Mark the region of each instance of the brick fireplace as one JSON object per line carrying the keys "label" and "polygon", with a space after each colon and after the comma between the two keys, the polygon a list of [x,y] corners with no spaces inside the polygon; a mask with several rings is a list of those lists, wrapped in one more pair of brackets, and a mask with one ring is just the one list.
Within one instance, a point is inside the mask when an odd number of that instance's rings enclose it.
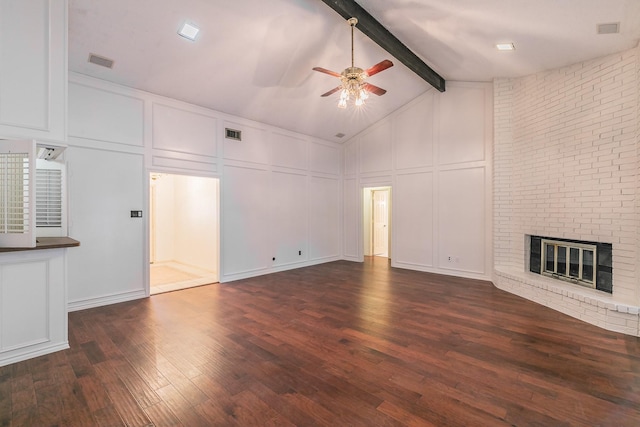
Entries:
{"label": "brick fireplace", "polygon": [[[498,287],[598,326],[640,337],[640,272],[637,267],[640,254],[640,182],[638,178],[640,138],[640,46],[620,53],[558,69],[516,79],[498,79],[494,82],[494,283]],[[551,236],[557,241],[577,242],[575,250],[588,257],[591,246],[580,243],[611,244],[611,267],[614,272],[610,292],[583,286],[550,275],[538,274],[530,270],[531,236]]]}

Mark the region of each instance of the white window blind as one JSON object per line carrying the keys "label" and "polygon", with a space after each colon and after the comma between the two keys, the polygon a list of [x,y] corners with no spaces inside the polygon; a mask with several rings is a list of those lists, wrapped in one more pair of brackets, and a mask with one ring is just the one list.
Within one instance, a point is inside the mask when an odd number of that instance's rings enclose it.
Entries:
{"label": "white window blind", "polygon": [[58,237],[67,235],[66,194],[66,165],[62,162],[37,158],[36,162],[35,173],[35,224],[37,237]]}
{"label": "white window blind", "polygon": [[35,247],[35,188],[34,184],[35,172],[35,141],[10,141],[0,140],[0,247]]}
{"label": "white window blind", "polygon": [[36,227],[62,227],[62,171],[58,169],[36,169]]}

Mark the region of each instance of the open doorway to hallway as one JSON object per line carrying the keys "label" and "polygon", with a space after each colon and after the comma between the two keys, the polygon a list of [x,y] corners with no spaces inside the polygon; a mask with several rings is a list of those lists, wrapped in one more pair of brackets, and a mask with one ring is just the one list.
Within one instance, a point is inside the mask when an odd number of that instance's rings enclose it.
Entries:
{"label": "open doorway to hallway", "polygon": [[363,189],[363,218],[364,256],[375,256],[389,258],[391,257],[390,243],[391,239],[391,187],[369,187]]}
{"label": "open doorway to hallway", "polygon": [[150,295],[218,282],[219,278],[219,180],[215,178],[152,172],[150,176],[150,204],[149,245],[150,263],[149,270]]}

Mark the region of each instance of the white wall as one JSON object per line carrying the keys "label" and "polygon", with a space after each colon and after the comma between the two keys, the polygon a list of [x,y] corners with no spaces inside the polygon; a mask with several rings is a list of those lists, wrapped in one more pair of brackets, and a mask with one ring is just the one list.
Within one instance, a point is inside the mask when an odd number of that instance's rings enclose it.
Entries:
{"label": "white wall", "polygon": [[279,236],[280,243],[274,253],[275,260],[273,264],[279,266],[294,264],[307,257],[308,223],[310,217],[308,212],[309,208],[307,201],[307,177],[298,173],[282,172],[273,172],[272,177],[272,186],[279,189],[271,198],[270,203],[272,224],[266,226],[272,230],[273,235]]}
{"label": "white wall", "polygon": [[[149,171],[220,178],[221,252],[220,278],[222,282],[339,259],[341,255],[341,179],[342,147],[336,144],[84,76],[71,74],[69,86],[69,147],[66,154],[69,161],[70,235],[83,243],[69,262],[69,298],[72,310],[143,297],[147,292]],[[190,209],[180,209],[175,222],[191,221],[190,215],[204,215],[210,218],[211,227],[217,220],[209,207],[193,206],[193,202],[178,199],[192,189],[188,186],[179,190],[176,182],[176,203],[188,205]],[[242,130],[242,142],[224,139],[224,127]],[[180,260],[187,263],[208,264],[207,260],[199,258],[197,247]],[[175,257],[187,246],[181,237],[174,237]],[[144,210],[143,219],[130,218],[129,210]],[[157,255],[163,258],[172,254],[164,250]],[[176,228],[174,236],[181,234]]]}
{"label": "white wall", "polygon": [[[617,54],[517,79],[500,79],[495,81],[495,181],[494,201],[495,283],[500,287],[573,316],[612,330],[639,335],[640,275],[637,268],[640,249],[638,221],[640,210],[638,195],[639,142],[640,47]],[[525,238],[526,234],[580,240],[613,243],[613,295],[527,273]]]}
{"label": "white wall", "polygon": [[309,244],[308,255],[311,260],[329,260],[338,259],[341,254],[340,240],[341,232],[341,203],[340,180],[333,177],[322,177],[316,176],[309,179]]}
{"label": "white wall", "polygon": [[40,141],[53,141],[63,145],[66,140],[67,60],[67,0],[2,0],[0,7],[0,139],[36,139]]}
{"label": "white wall", "polygon": [[143,263],[146,244],[145,227],[146,218],[131,218],[130,210],[141,210],[145,213],[147,205],[144,188],[144,157],[140,154],[101,150],[74,145],[69,147],[65,153],[68,164],[70,226],[68,233],[82,243],[75,251],[68,251],[68,302],[70,309],[79,309],[145,296],[145,270]]}
{"label": "white wall", "polygon": [[155,262],[165,262],[174,261],[213,272],[218,272],[218,242],[219,238],[218,231],[219,220],[218,215],[218,182],[215,178],[170,174],[161,174],[161,177],[152,182],[155,194],[154,208],[155,228],[154,234],[156,255]]}
{"label": "white wall", "polygon": [[346,143],[344,183],[345,199],[344,219],[345,223],[344,245],[345,259],[362,260],[362,187],[392,185],[392,229],[391,242],[392,266],[490,280],[492,271],[491,226],[491,198],[492,84],[448,82],[447,91],[441,94],[431,90]]}
{"label": "white wall", "polygon": [[155,246],[155,257],[154,262],[167,262],[176,259],[175,251],[176,221],[175,215],[176,211],[175,192],[175,175],[163,173],[161,177],[151,183],[155,197],[153,199],[155,206],[150,208],[153,212],[155,230],[149,230],[153,235]]}
{"label": "white wall", "polygon": [[175,224],[174,228],[175,238],[175,254],[173,259],[181,263],[213,272],[218,272],[218,225],[219,221],[218,214],[218,197],[217,180],[209,178],[179,175],[175,177]]}

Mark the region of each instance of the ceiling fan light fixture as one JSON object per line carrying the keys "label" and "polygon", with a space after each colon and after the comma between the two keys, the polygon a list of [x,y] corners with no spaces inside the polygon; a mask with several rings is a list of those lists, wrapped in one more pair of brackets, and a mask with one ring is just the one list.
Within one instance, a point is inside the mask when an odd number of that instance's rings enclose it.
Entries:
{"label": "ceiling fan light fixture", "polygon": [[386,90],[373,85],[366,82],[367,78],[393,66],[392,62],[388,60],[384,60],[366,70],[355,66],[354,55],[354,28],[358,21],[355,17],[347,20],[351,27],[351,66],[339,73],[320,67],[314,67],[313,70],[334,76],[340,78],[340,86],[337,87],[321,95],[323,97],[328,96],[340,91],[340,97],[338,103],[338,107],[342,109],[347,108],[347,101],[353,99],[354,104],[359,107],[363,105],[365,100],[369,98],[369,92],[373,93],[379,96],[386,94]]}
{"label": "ceiling fan light fixture", "polygon": [[347,101],[349,100],[349,92],[346,88],[341,90],[338,104],[338,108],[345,109],[347,105]]}
{"label": "ceiling fan light fixture", "polygon": [[188,22],[185,22],[181,27],[178,32],[179,35],[189,40],[194,41],[195,41],[196,38],[200,30],[197,26],[192,23]]}

